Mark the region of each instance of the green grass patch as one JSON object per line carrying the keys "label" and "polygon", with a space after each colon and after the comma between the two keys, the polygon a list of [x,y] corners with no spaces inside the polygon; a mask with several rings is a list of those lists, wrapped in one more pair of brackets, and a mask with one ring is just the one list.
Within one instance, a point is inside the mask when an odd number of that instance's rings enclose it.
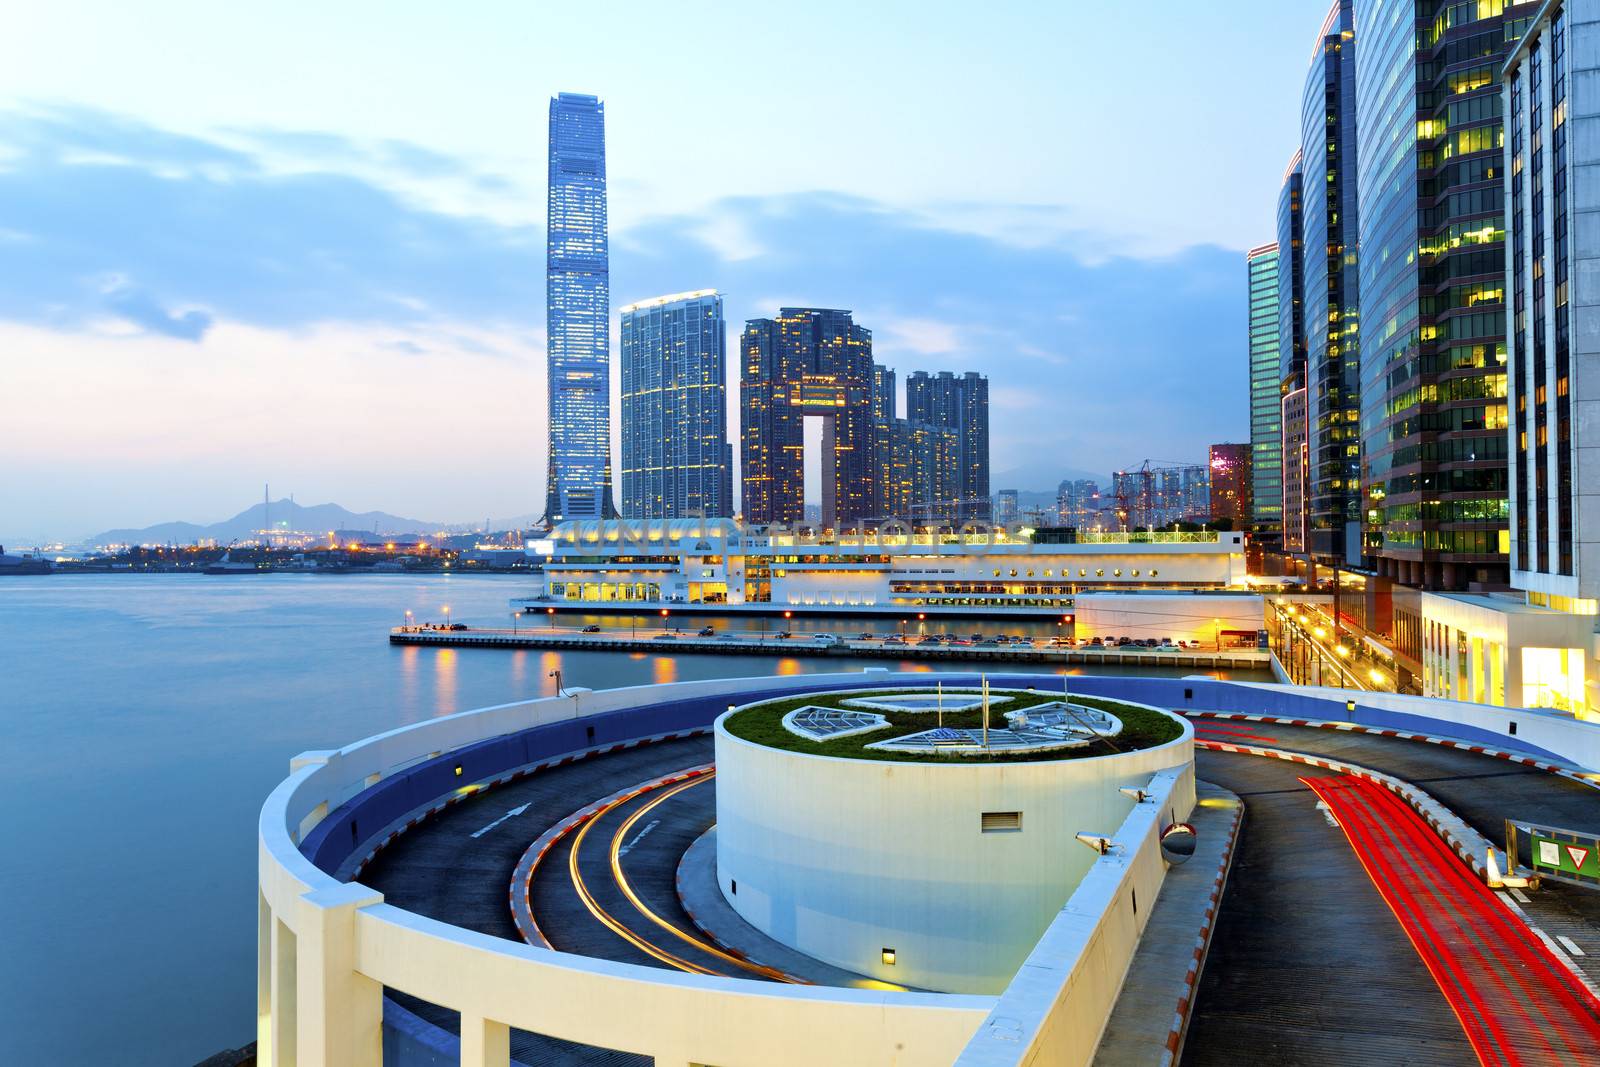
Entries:
{"label": "green grass patch", "polygon": [[[936,712],[898,712],[851,707],[845,701],[861,698],[930,693],[932,689],[899,689],[802,696],[768,701],[736,713],[728,718],[725,725],[732,736],[770,747],[807,754],[889,762],[1028,762],[1085,758],[1154,747],[1179,738],[1183,725],[1171,715],[1110,700],[1072,695],[1072,702],[1106,711],[1120,719],[1124,730],[1109,742],[1102,739],[1077,747],[1028,753],[966,754],[928,754],[869,749],[868,745],[932,728],[941,722]],[[820,742],[801,737],[781,725],[785,713],[807,706],[879,712],[891,725],[866,733]],[[1061,700],[1061,695],[1012,689],[993,689],[991,695],[1013,698],[990,707],[990,729],[1005,727],[1004,712],[1021,710]],[[942,721],[946,727],[974,729],[981,727],[982,709],[958,712],[945,711]],[[952,698],[972,695],[952,692]]]}

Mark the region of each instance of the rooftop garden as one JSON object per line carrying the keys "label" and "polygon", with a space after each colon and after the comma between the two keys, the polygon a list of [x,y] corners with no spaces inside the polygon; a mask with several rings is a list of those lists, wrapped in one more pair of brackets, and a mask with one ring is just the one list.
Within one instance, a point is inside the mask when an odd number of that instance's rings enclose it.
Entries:
{"label": "rooftop garden", "polygon": [[[836,709],[852,713],[867,710],[858,701],[899,696],[927,697],[936,692],[932,686],[806,695],[767,701],[733,713],[724,724],[730,735],[778,749],[814,755],[891,762],[1005,763],[1088,758],[1155,747],[1178,738],[1183,732],[1182,722],[1173,715],[1108,699],[1071,695],[1071,704],[1101,711],[1121,721],[1121,732],[1067,748],[1056,747],[1041,751],[943,751],[935,753],[898,751],[870,746],[943,726],[954,731],[983,729],[983,709],[898,711],[875,705],[871,710],[889,725],[816,741],[794,731],[782,721],[788,713],[805,708]],[[990,732],[1007,727],[1006,713],[1061,704],[1062,693],[1015,689],[992,689],[987,721]],[[966,703],[974,698],[973,691],[944,690],[951,703]]]}

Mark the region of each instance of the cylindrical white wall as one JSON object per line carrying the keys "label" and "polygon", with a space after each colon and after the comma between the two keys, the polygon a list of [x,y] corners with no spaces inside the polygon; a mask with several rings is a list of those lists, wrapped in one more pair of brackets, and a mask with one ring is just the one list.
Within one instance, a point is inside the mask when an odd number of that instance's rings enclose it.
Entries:
{"label": "cylindrical white wall", "polygon": [[[1080,830],[1112,834],[1135,803],[1118,788],[1143,786],[1155,770],[1192,763],[1193,730],[1159,748],[1101,757],[1019,763],[895,762],[804,755],[741,740],[725,731],[725,714],[716,725],[718,878],[723,894],[742,917],[777,940],[821,960],[889,982],[947,992],[990,993],[1001,991],[1096,856],[1074,838]],[[982,833],[983,812],[1021,812],[1020,831]],[[894,966],[881,962],[885,948],[895,951]],[[1193,795],[1173,799],[1187,812]]]}

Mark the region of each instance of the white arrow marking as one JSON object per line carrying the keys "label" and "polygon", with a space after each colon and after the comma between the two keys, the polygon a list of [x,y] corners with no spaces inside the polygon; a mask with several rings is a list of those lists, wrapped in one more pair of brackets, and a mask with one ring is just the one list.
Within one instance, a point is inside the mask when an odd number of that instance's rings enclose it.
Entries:
{"label": "white arrow marking", "polygon": [[637,834],[633,840],[619,849],[618,852],[619,857],[625,854],[638,845],[640,841],[654,829],[659,824],[659,820],[652,820]]}
{"label": "white arrow marking", "polygon": [[473,838],[479,838],[512,817],[523,814],[531,804],[526,803],[509,811],[504,815],[478,830],[470,835]]}

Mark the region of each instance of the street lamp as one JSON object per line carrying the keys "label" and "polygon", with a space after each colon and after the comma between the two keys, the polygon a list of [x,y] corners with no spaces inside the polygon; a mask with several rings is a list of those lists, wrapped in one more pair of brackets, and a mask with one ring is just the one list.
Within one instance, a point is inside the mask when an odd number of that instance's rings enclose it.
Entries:
{"label": "street lamp", "polygon": [[511,615],[511,619],[513,623],[513,629],[514,637],[517,633],[517,622],[519,613],[514,611]]}
{"label": "street lamp", "polygon": [[925,619],[926,617],[924,613],[918,613],[919,627],[919,635],[926,635]]}
{"label": "street lamp", "polygon": [[405,616],[405,622],[404,629],[410,630],[413,614],[412,610],[406,610],[404,614]]}
{"label": "street lamp", "polygon": [[448,605],[442,607],[445,620],[445,627],[448,631],[450,627],[450,609]]}
{"label": "street lamp", "polygon": [[667,620],[669,616],[669,609],[663,608],[660,611],[660,615],[663,620],[662,627],[664,634],[668,629],[668,625]]}

